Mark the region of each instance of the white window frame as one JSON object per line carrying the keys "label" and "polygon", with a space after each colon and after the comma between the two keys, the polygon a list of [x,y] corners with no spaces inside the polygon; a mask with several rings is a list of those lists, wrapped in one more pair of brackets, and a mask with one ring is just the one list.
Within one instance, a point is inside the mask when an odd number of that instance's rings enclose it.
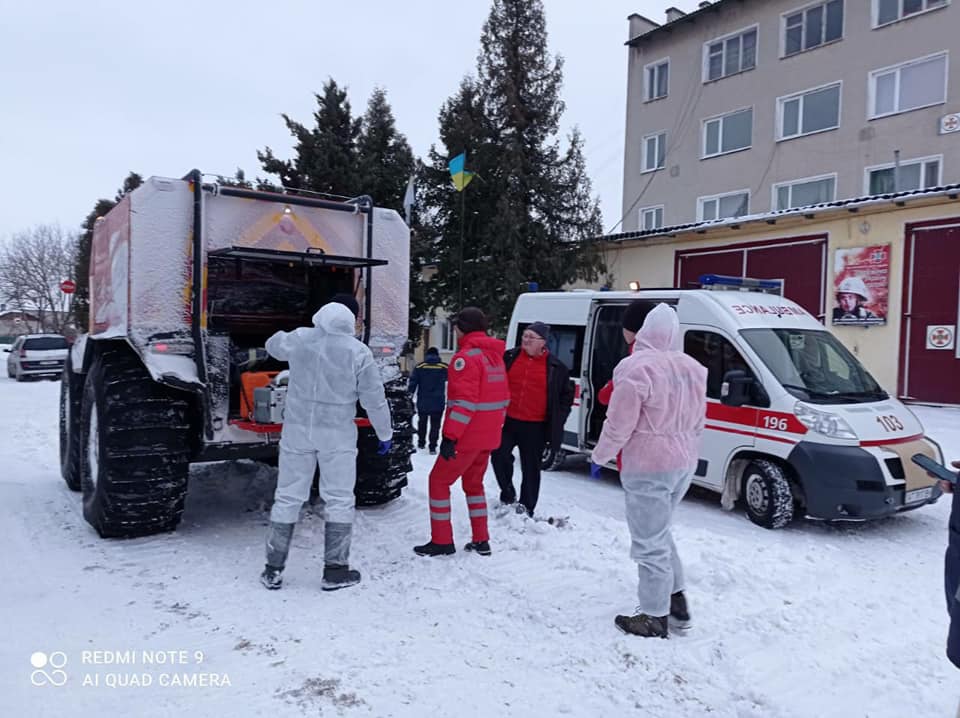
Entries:
{"label": "white window frame", "polygon": [[[751,149],[754,130],[754,125],[753,121],[755,114],[755,108],[751,105],[706,118],[701,121],[701,159],[706,159],[735,153]],[[744,112],[748,110],[752,112],[750,134],[750,143],[746,146],[729,150],[723,150],[719,148],[722,146],[723,128],[723,122],[727,117]],[[718,120],[720,121],[720,129],[718,147],[719,151],[708,155],[707,148],[707,124]]]}
{"label": "white window frame", "polygon": [[[801,12],[804,12],[817,6],[826,6],[830,0],[817,0],[816,2],[812,2],[781,14],[780,21],[780,58],[784,59],[789,57],[793,57],[845,40],[847,13],[846,0],[843,0],[843,16],[841,26],[841,36],[832,40],[828,40],[814,47],[807,49],[802,49],[794,53],[786,54],[786,22],[788,17]],[[801,44],[805,44],[805,28],[802,35],[804,40]]]}
{"label": "white window frame", "polygon": [[[837,130],[842,124],[843,102],[843,81],[839,80],[778,97],[776,101],[776,117],[775,138],[777,142],[793,140],[802,137]],[[839,88],[837,122],[835,126],[820,129],[807,132],[802,132],[803,108],[803,96],[822,90],[830,88],[835,86]],[[783,136],[784,106],[786,102],[796,98],[801,98],[798,120],[798,134]]]}
{"label": "white window frame", "polygon": [[[456,352],[458,343],[456,335],[456,331],[451,317],[446,317],[440,321],[444,324],[438,327],[440,334],[438,344],[441,351],[452,352]],[[447,330],[447,334],[446,338],[450,341],[444,341],[444,330],[445,326]]]}
{"label": "white window frame", "polygon": [[[771,186],[771,211],[781,211],[777,204],[778,194],[778,190],[785,187],[790,188],[791,200],[790,204],[792,205],[792,187],[796,185],[826,180],[833,179],[834,183],[833,192],[833,197],[825,201],[831,202],[836,200],[837,190],[838,174],[834,172],[826,174],[802,178],[775,183]],[[792,206],[783,209],[792,209],[796,207]]]}
{"label": "white window frame", "polygon": [[[640,231],[650,231],[663,228],[664,224],[664,215],[665,205],[661,204],[641,208],[639,212],[639,227]],[[659,210],[661,214],[661,220],[659,225],[652,227],[648,230],[645,226],[644,218],[647,213],[651,212],[655,213]]]}
{"label": "white window frame", "polygon": [[[664,169],[666,156],[667,130],[657,131],[643,136],[641,142],[641,174],[655,172]],[[657,138],[657,155],[659,156],[659,152],[661,140],[659,139],[662,135],[662,139],[664,160],[664,165],[656,165],[652,167],[648,167],[647,141],[653,138]]]}
{"label": "white window frame", "polygon": [[[900,161],[900,167],[917,164],[921,164],[921,181],[925,172],[925,164],[932,161],[938,161],[938,176],[936,186],[942,186],[943,183],[944,161],[942,154],[911,158]],[[870,178],[871,172],[895,168],[896,162],[890,162],[869,166],[864,168],[864,196],[870,196]]]}
{"label": "white window frame", "polygon": [[[879,0],[871,0],[871,22],[873,29],[877,29],[890,26],[896,23],[911,19],[949,6],[951,2],[951,0],[942,3],[931,7],[926,7],[922,10],[905,16],[903,14],[903,0],[898,0],[899,8],[898,17],[894,20],[889,21],[882,24],[879,23]],[[925,4],[929,4],[929,0],[923,0]]]}
{"label": "white window frame", "polygon": [[[668,56],[644,65],[643,72],[644,102],[652,102],[669,97],[670,75],[670,57]],[[665,64],[667,67],[667,84],[666,91],[663,95],[657,96],[652,96],[652,92],[656,89],[652,87],[649,81],[649,70]]]}
{"label": "white window frame", "polygon": [[[760,55],[760,39],[759,24],[753,24],[727,34],[713,38],[703,44],[702,55],[702,83],[715,82],[756,69],[759,65]],[[745,34],[752,30],[756,32],[755,56],[753,67],[741,69],[734,73],[728,74],[721,74],[718,78],[710,79],[709,72],[710,46],[720,42],[724,42],[723,68],[726,69],[726,41],[734,37]],[[742,41],[741,43],[741,56],[742,54]]]}
{"label": "white window frame", "polygon": [[[719,202],[722,198],[739,195],[746,195],[747,199],[746,213],[739,216],[744,216],[749,215],[750,211],[751,192],[749,188],[732,191],[711,195],[701,196],[697,198],[697,221],[700,222],[706,221],[703,216],[703,205],[707,202],[714,200],[718,201],[718,216],[719,214]],[[718,217],[715,219],[727,219]],[[708,220],[712,222],[717,220]]]}
{"label": "white window frame", "polygon": [[[945,104],[948,97],[950,58],[949,50],[944,50],[872,71],[868,75],[868,97],[867,116],[868,120],[878,119]],[[904,68],[943,56],[945,65],[943,96],[942,100],[907,109],[899,109],[900,95],[900,80],[901,72]],[[877,80],[880,76],[888,74],[893,71],[897,72],[895,82],[895,96],[897,107],[894,111],[877,114],[874,114],[876,99],[876,88]]]}

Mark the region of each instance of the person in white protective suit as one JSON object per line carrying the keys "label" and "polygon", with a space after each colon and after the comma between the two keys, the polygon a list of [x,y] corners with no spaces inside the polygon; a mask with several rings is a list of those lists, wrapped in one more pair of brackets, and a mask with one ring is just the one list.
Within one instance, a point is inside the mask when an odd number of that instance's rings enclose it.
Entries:
{"label": "person in white protective suit", "polygon": [[613,460],[622,451],[621,483],[625,494],[626,516],[631,538],[631,556],[638,565],[638,605],[634,616],[617,615],[614,623],[623,632],[646,637],[668,637],[668,620],[680,629],[689,628],[690,620],[684,589],[683,569],[670,531],[673,512],[690,485],[699,454],[698,449],[705,422],[707,370],[682,350],[682,336],[676,311],[662,302],[650,311],[637,334],[625,327],[623,333],[628,344],[635,339],[633,352],[619,363],[613,373],[614,388],[600,437],[592,453],[592,474],[598,475],[600,466]]}
{"label": "person in white protective suit", "polygon": [[392,430],[390,413],[381,376],[370,349],[354,337],[358,304],[351,295],[339,295],[313,315],[313,328],[302,327],[292,332],[278,332],[267,340],[266,349],[272,357],[289,362],[289,380],[280,445],[278,480],[266,544],[266,565],[260,580],[269,589],[280,588],[293,531],[302,505],[308,498],[315,470],[319,463],[319,493],[325,507],[325,532],[323,590],[334,590],[357,584],[361,578],[359,571],[349,569],[349,555],[355,502],[356,460],[357,451],[356,404],[359,399],[380,442],[379,453],[386,454],[391,446]]}

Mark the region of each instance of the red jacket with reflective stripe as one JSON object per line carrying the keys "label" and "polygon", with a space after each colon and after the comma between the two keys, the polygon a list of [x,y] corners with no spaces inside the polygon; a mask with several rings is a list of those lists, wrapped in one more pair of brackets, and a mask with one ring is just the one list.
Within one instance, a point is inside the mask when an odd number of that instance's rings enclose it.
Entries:
{"label": "red jacket with reflective stripe", "polygon": [[442,433],[444,437],[456,441],[458,451],[470,451],[491,450],[499,446],[501,439],[501,431],[510,397],[507,375],[503,360],[505,345],[503,341],[488,336],[482,332],[472,332],[461,337],[459,350],[452,358],[448,370],[447,407]]}

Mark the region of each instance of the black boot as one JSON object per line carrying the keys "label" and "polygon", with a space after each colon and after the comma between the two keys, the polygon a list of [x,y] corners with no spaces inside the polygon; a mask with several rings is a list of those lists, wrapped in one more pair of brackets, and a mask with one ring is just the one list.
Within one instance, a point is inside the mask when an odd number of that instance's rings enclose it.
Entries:
{"label": "black boot", "polygon": [[690,628],[691,624],[691,619],[684,593],[681,591],[671,595],[669,621],[671,626],[678,630],[686,630]]}
{"label": "black boot", "polygon": [[413,547],[416,554],[423,556],[436,556],[451,555],[455,553],[455,548],[454,544],[437,544],[431,541],[426,544]]}
{"label": "black boot", "polygon": [[361,580],[361,575],[358,570],[350,569],[347,565],[327,564],[324,568],[321,589],[324,591],[332,591],[352,586],[358,584]]}
{"label": "black boot", "polygon": [[464,550],[470,552],[475,552],[482,556],[491,556],[491,551],[490,546],[488,541],[481,541],[479,542],[470,542],[465,545]]}
{"label": "black boot", "polygon": [[267,564],[260,576],[261,583],[269,590],[276,590],[281,588],[282,584],[282,568],[275,567]]}
{"label": "black boot", "polygon": [[643,637],[653,637],[668,638],[668,621],[667,616],[655,617],[642,613],[638,613],[633,616],[618,615],[615,619],[615,624],[622,632]]}

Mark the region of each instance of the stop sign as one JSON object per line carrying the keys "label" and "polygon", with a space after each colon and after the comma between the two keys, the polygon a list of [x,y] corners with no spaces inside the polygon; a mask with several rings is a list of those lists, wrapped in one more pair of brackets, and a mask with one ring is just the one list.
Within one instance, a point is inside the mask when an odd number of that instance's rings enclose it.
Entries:
{"label": "stop sign", "polygon": [[68,279],[62,281],[60,285],[61,291],[66,294],[73,294],[76,290],[76,283],[72,280]]}

